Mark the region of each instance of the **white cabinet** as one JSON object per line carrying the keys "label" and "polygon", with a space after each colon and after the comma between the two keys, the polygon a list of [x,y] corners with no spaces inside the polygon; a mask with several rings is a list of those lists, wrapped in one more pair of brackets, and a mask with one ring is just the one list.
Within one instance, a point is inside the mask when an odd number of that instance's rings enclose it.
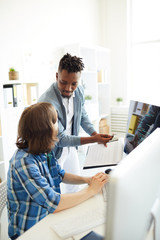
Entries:
{"label": "white cabinet", "polygon": [[101,118],[102,117],[109,117],[110,111],[110,82],[109,71],[110,67],[109,64],[110,54],[109,49],[104,48],[97,46],[86,46],[79,44],[72,44],[64,46],[64,54],[69,53],[72,55],[75,55],[82,58],[83,62],[84,62],[85,68],[82,72],[81,79],[81,83],[84,87],[86,103],[85,104],[86,109],[91,120],[94,121]]}

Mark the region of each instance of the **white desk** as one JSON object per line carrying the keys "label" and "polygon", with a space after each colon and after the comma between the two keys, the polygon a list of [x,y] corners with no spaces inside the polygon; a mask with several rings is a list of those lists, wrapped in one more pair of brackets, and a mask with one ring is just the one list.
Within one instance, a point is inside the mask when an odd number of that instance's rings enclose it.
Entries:
{"label": "white desk", "polygon": [[[66,219],[66,222],[68,217],[74,214],[77,215],[79,211],[84,211],[89,208],[92,210],[95,206],[95,201],[97,204],[97,199],[99,202],[100,206],[104,205],[104,211],[106,210],[105,207],[105,203],[104,203],[102,194],[99,194],[94,197],[89,199],[81,204],[75,207],[54,214],[50,214],[35,225],[34,226],[19,237],[18,240],[52,240],[50,239],[58,240],[62,239],[55,233],[51,227],[51,225],[53,225],[62,219]],[[78,240],[92,230],[104,236],[104,224],[99,226],[98,226],[93,229],[89,230],[77,235],[73,238],[69,238],[66,240],[70,240],[73,239]]]}
{"label": "white desk", "polygon": [[[66,217],[66,221],[69,216],[73,215],[77,216],[79,211],[85,211],[85,210],[90,208],[91,210],[92,211],[97,203],[102,207],[104,207],[104,211],[106,211],[106,206],[101,193],[76,206],[72,208],[54,214],[50,214],[35,225],[34,226],[19,237],[18,240],[52,240],[50,239],[58,240],[62,239],[55,233],[51,227],[52,224],[53,226],[55,222],[56,223],[62,219],[64,220]],[[78,240],[92,230],[104,236],[105,235],[105,231],[104,224],[94,228],[77,235],[73,238],[69,238],[66,240]],[[88,170],[84,170],[83,175],[87,176],[91,176],[100,171],[104,171],[107,167],[103,168],[96,168]]]}
{"label": "white desk", "polygon": [[[61,212],[53,214],[50,214],[19,237],[17,240],[61,240],[61,238],[55,233],[51,227],[51,225],[53,225],[62,219],[66,219],[66,222],[69,216],[74,215],[78,216],[78,212],[81,211],[85,211],[85,210],[91,208],[91,212],[95,207],[95,202],[96,204],[98,199],[99,206],[104,207],[104,211],[106,210],[105,201],[104,203],[102,194],[99,194],[95,196],[82,203],[81,204],[67,210],[65,210]],[[93,230],[103,236],[105,236],[105,224],[104,224],[94,228],[77,235],[66,240],[78,240],[84,236],[89,232]],[[84,170],[84,175],[92,175],[99,171],[103,171],[107,168],[93,169],[95,168],[88,170]],[[146,240],[153,240],[154,238],[153,229],[151,229],[151,230],[146,238]]]}

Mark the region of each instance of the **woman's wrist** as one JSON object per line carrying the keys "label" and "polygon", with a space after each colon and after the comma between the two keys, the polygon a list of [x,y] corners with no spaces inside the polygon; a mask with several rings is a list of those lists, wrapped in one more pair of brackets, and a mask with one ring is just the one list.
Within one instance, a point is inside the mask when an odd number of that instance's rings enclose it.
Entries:
{"label": "woman's wrist", "polygon": [[89,185],[87,190],[88,190],[90,197],[91,197],[93,196],[97,193],[93,187],[94,186]]}
{"label": "woman's wrist", "polygon": [[93,177],[85,177],[85,181],[89,186],[91,184],[92,178]]}

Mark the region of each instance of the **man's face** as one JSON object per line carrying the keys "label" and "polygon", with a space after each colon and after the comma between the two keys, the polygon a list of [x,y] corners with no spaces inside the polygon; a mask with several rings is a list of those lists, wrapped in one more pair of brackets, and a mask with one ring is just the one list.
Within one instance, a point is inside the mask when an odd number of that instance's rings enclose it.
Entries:
{"label": "man's face", "polygon": [[71,96],[76,88],[77,88],[79,79],[80,77],[80,72],[76,73],[72,72],[74,73],[68,73],[68,71],[67,70],[63,70],[60,72],[56,73],[56,79],[58,84],[58,88],[61,93],[63,97],[67,97],[67,98],[71,97]]}

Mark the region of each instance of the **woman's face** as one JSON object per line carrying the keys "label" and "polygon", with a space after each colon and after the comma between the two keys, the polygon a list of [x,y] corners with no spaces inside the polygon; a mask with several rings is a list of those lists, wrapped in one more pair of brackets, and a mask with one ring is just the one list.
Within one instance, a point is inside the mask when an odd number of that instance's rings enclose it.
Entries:
{"label": "woman's face", "polygon": [[58,135],[58,121],[56,121],[54,125],[54,129],[57,133]]}
{"label": "woman's face", "polygon": [[54,110],[54,117],[52,121],[53,123],[53,131],[56,136],[58,135],[58,115],[55,109]]}

